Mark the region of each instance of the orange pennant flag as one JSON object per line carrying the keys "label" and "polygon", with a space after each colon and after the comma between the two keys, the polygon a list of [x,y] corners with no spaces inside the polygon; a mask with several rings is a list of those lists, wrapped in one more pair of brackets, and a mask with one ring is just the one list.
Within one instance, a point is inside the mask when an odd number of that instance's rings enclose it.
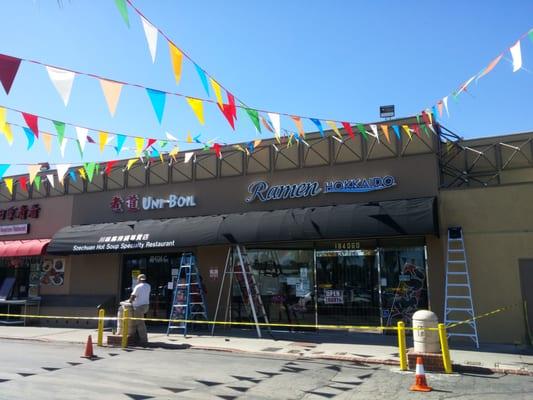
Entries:
{"label": "orange pennant flag", "polygon": [[439,115],[439,117],[442,117],[443,113],[443,102],[441,101],[440,100],[437,104],[438,111]]}
{"label": "orange pennant flag", "polygon": [[300,137],[305,137],[305,133],[304,131],[302,122],[300,117],[298,116],[291,116],[291,118],[294,122],[297,128]]}
{"label": "orange pennant flag", "polygon": [[100,80],[101,87],[108,106],[109,111],[112,117],[115,115],[117,105],[120,97],[121,91],[123,85],[120,83],[103,79]]}
{"label": "orange pennant flag", "polygon": [[205,121],[204,122],[203,109],[203,104],[202,100],[199,99],[186,97],[186,99],[189,105],[192,109],[200,123],[200,124],[204,125]]}
{"label": "orange pennant flag", "polygon": [[29,181],[30,184],[32,184],[35,179],[35,178],[40,171],[41,167],[40,163],[35,165],[28,165]]}
{"label": "orange pennant flag", "polygon": [[499,62],[503,56],[503,54],[501,54],[493,60],[491,62],[481,73],[477,76],[476,81],[490,72]]}
{"label": "orange pennant flag", "polygon": [[380,124],[381,128],[386,138],[388,143],[390,143],[390,139],[388,130],[389,126],[385,124]]}
{"label": "orange pennant flag", "polygon": [[50,154],[52,149],[52,135],[48,133],[42,132],[41,131],[41,135],[43,142],[43,143],[48,154]]}
{"label": "orange pennant flag", "polygon": [[172,63],[176,84],[180,83],[182,69],[182,65],[183,53],[174,45],[170,42],[169,41],[169,45],[170,55]]}

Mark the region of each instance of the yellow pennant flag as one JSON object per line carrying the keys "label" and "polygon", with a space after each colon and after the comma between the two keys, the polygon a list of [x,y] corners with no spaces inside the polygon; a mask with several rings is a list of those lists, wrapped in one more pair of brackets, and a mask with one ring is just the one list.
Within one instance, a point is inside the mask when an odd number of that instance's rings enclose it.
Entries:
{"label": "yellow pennant flag", "polygon": [[0,129],[2,129],[3,131],[4,126],[6,123],[6,116],[7,112],[5,108],[4,107],[0,107]]}
{"label": "yellow pennant flag", "polygon": [[144,138],[139,137],[135,137],[134,139],[136,147],[136,155],[139,156],[140,156],[143,150],[144,146]]}
{"label": "yellow pennant flag", "polygon": [[187,143],[193,143],[193,141],[192,136],[190,132],[188,132],[186,140]]}
{"label": "yellow pennant flag", "polygon": [[164,157],[163,153],[159,153],[159,155],[161,163],[165,162],[164,161]]}
{"label": "yellow pennant flag", "polygon": [[30,184],[32,184],[35,179],[35,178],[39,171],[40,172],[41,165],[39,164],[35,164],[37,165],[28,165],[29,181]]}
{"label": "yellow pennant flag", "polygon": [[121,91],[123,85],[120,83],[108,80],[100,79],[101,87],[108,106],[109,111],[112,117],[115,115],[116,108],[120,97]]}
{"label": "yellow pennant flag", "polygon": [[134,159],[132,159],[128,160],[127,166],[127,170],[131,170],[129,169],[139,160],[136,158]]}
{"label": "yellow pennant flag", "polygon": [[292,145],[292,140],[294,136],[295,135],[291,133],[289,136],[287,144],[287,148],[291,147]]}
{"label": "yellow pennant flag", "polygon": [[48,133],[42,132],[41,131],[41,136],[46,150],[50,155],[52,148],[52,135]]}
{"label": "yellow pennant flag", "polygon": [[210,82],[213,89],[214,90],[218,105],[221,107],[222,107],[223,101],[221,92],[221,88],[219,84],[214,79],[210,77]]}
{"label": "yellow pennant flag", "polygon": [[169,153],[169,156],[172,157],[173,160],[176,161],[176,158],[179,152],[179,146],[175,146]]}
{"label": "yellow pennant flag", "polygon": [[3,179],[10,194],[13,194],[13,178],[6,178],[4,179]]}
{"label": "yellow pennant flag", "polygon": [[203,107],[203,103],[202,100],[193,98],[186,97],[186,99],[188,103],[194,112],[200,123],[200,124],[204,125]]}
{"label": "yellow pennant flag", "polygon": [[13,133],[11,127],[12,126],[8,123],[5,123],[1,128],[10,146],[12,145],[14,139],[13,138]]}
{"label": "yellow pennant flag", "polygon": [[78,171],[79,173],[81,178],[85,180],[87,179],[86,173],[84,169],[85,168],[79,168]]}
{"label": "yellow pennant flag", "polygon": [[342,136],[339,131],[337,125],[332,121],[330,121],[326,120],[326,124],[342,139]]}
{"label": "yellow pennant flag", "polygon": [[412,140],[412,135],[408,125],[402,125],[402,129],[404,129],[404,130],[407,134],[410,140],[411,138]]}
{"label": "yellow pennant flag", "polygon": [[101,131],[99,133],[99,148],[101,152],[103,152],[106,144],[107,144],[108,134],[107,132]]}
{"label": "yellow pennant flag", "polygon": [[390,143],[390,139],[388,130],[389,126],[385,124],[381,124],[381,129],[382,129],[385,136],[388,142]]}
{"label": "yellow pennant flag", "polygon": [[180,83],[182,68],[182,61],[183,55],[181,51],[174,45],[170,42],[169,41],[169,45],[170,55],[172,63],[176,84]]}

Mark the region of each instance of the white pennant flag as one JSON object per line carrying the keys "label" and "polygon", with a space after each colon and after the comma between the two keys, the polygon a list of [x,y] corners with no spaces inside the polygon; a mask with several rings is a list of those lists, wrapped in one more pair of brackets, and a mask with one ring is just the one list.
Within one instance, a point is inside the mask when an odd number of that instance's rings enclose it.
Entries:
{"label": "white pennant flag", "polygon": [[515,72],[522,68],[522,58],[521,53],[520,40],[518,40],[515,45],[513,45],[510,49],[513,61],[513,72]]}
{"label": "white pennant flag", "polygon": [[185,157],[184,162],[187,163],[189,162],[194,154],[194,152],[187,152],[186,154],[185,152]]}
{"label": "white pennant flag", "polygon": [[447,96],[443,98],[443,103],[445,107],[448,118],[450,114],[449,115],[448,104],[448,96]]}
{"label": "white pennant flag", "polygon": [[375,124],[370,124],[370,127],[373,133],[373,135],[380,144],[379,134],[378,132],[377,125]]}
{"label": "white pennant flag", "polygon": [[69,100],[73,83],[75,77],[75,73],[73,72],[55,68],[54,67],[46,66],[47,71],[51,80],[66,106],[68,105]]}
{"label": "white pennant flag", "polygon": [[178,141],[178,139],[168,132],[166,132],[166,135],[167,139],[175,141]]}
{"label": "white pennant flag", "polygon": [[155,60],[157,48],[158,30],[151,24],[143,17],[141,15],[141,19],[148,44],[152,59],[153,63],[155,63]]}
{"label": "white pennant flag", "polygon": [[78,127],[74,128],[76,129],[78,141],[83,152],[87,140],[87,136],[88,130],[87,128]]}
{"label": "white pennant flag", "polygon": [[279,141],[281,134],[280,115],[276,113],[266,113],[269,117],[273,127],[276,138]]}
{"label": "white pennant flag", "polygon": [[69,169],[71,165],[69,164],[59,164],[57,165],[56,166],[59,183],[60,182],[63,186],[64,178]]}
{"label": "white pennant flag", "polygon": [[68,140],[66,139],[65,138],[61,144],[60,149],[61,157],[64,158],[65,156],[65,151],[67,144]]}
{"label": "white pennant flag", "polygon": [[47,174],[46,176],[49,182],[53,189],[54,188],[55,188],[54,178],[54,174]]}

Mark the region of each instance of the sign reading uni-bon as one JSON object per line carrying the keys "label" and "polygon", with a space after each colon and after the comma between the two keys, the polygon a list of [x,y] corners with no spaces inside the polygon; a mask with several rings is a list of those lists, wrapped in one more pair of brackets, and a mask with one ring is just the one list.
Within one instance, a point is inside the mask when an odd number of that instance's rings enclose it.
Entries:
{"label": "sign reading uni-bon", "polygon": [[153,210],[167,208],[174,208],[195,207],[196,203],[195,196],[191,195],[180,195],[172,194],[165,198],[157,198],[150,196],[145,196],[141,198],[136,194],[128,195],[124,200],[120,195],[113,196],[110,205],[111,210],[116,213],[123,213],[124,211],[133,212],[137,212],[141,210]]}
{"label": "sign reading uni-bon", "polygon": [[397,185],[395,177],[391,176],[377,176],[379,177],[342,179],[327,181],[321,185],[316,181],[303,182],[294,184],[270,185],[264,181],[257,181],[250,184],[248,190],[250,195],[244,200],[249,203],[258,200],[262,202],[266,202],[272,200],[278,200],[298,198],[313,197],[321,193],[363,193],[390,188]]}

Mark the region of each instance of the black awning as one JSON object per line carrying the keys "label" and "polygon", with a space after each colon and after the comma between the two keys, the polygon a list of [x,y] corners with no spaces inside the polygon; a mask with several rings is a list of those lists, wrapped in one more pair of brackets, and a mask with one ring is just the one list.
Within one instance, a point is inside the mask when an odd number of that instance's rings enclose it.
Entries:
{"label": "black awning", "polygon": [[236,243],[245,244],[266,242],[355,238],[412,235],[437,234],[436,198],[421,198],[417,199],[376,202],[368,203],[266,211],[254,211],[248,213],[193,217],[159,220],[147,220],[74,226],[63,228],[54,235],[46,253],[56,254],[108,253],[158,249],[166,251],[194,246]]}

